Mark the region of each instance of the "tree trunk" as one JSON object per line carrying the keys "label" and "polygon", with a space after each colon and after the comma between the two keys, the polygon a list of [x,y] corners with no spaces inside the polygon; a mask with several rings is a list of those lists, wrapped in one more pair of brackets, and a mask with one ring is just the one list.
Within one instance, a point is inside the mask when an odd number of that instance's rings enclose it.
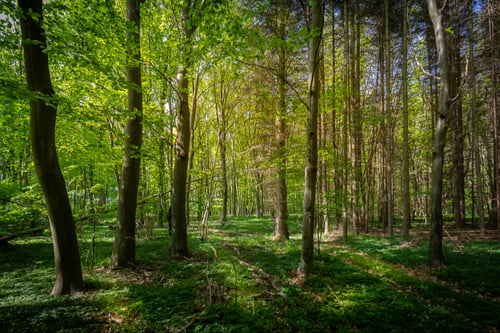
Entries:
{"label": "tree trunk", "polygon": [[[342,238],[343,242],[347,242],[348,230],[348,225],[347,210],[351,199],[348,193],[348,181],[349,177],[348,162],[348,130],[348,119],[350,111],[350,100],[347,93],[344,96],[344,105],[343,128],[343,140],[342,144],[343,148],[343,180],[343,184],[342,184],[344,204],[342,218]],[[347,89],[345,90],[349,91],[349,51],[349,34],[348,5],[347,1],[344,1],[343,11],[344,13],[344,79]]]}
{"label": "tree trunk", "polygon": [[440,96],[433,150],[432,177],[431,227],[430,236],[430,243],[428,259],[428,265],[435,268],[443,267],[444,263],[444,259],[442,247],[442,236],[443,232],[442,215],[442,198],[443,176],[444,150],[446,139],[447,119],[449,115],[450,104],[449,91],[449,77],[447,51],[445,42],[444,29],[442,22],[442,14],[436,4],[436,0],[428,0],[428,10],[433,23],[437,50],[441,75],[440,86]]}
{"label": "tree trunk", "polygon": [[[45,32],[42,26],[42,0],[29,1],[25,0],[19,0],[18,5],[22,12],[21,21],[21,28],[23,43],[24,58],[28,88],[34,94],[30,104],[30,136],[35,170],[42,189],[49,219],[52,235],[56,276],[56,280],[52,291],[52,295],[73,294],[83,289],[83,281],[76,232],[73,217],[64,179],[59,166],[55,143],[56,110],[53,87],[51,82],[47,55],[44,51],[46,44]],[[40,41],[35,44],[31,41]]]}
{"label": "tree trunk", "polygon": [[300,264],[299,269],[300,274],[306,276],[312,272],[313,266],[313,262],[315,202],[318,152],[317,149],[317,121],[319,94],[319,82],[320,46],[323,22],[322,4],[322,0],[312,0],[311,13],[311,24],[309,29],[312,33],[312,37],[308,40],[308,99],[307,122],[307,155],[305,173],[305,182],[303,208],[303,218],[302,247]]}
{"label": "tree trunk", "polygon": [[285,7],[284,0],[278,0],[278,30],[277,37],[284,42],[278,48],[278,72],[277,76],[278,86],[278,108],[276,118],[276,145],[277,173],[277,211],[275,227],[275,240],[289,240],[288,219],[287,197],[286,142],[286,96],[287,92],[286,85],[287,76],[286,63],[286,49],[284,44],[285,40]]}
{"label": "tree trunk", "polygon": [[497,83],[497,43],[495,19],[495,13],[497,4],[494,0],[492,3],[488,3],[488,10],[489,36],[491,48],[491,86],[493,106],[493,132],[494,154],[494,196],[493,200],[496,217],[497,230],[500,230],[500,116],[497,103],[498,94]]}
{"label": "tree trunk", "polygon": [[455,223],[457,228],[463,229],[465,225],[465,182],[464,157],[463,153],[464,149],[463,119],[462,102],[462,94],[460,90],[461,82],[461,57],[460,53],[461,37],[461,13],[459,7],[463,4],[457,4],[457,1],[453,1],[450,5],[452,7],[450,11],[450,24],[453,28],[453,34],[447,34],[450,38],[450,88],[450,95],[460,97],[452,103],[450,112],[452,151],[452,169],[454,188],[454,198],[453,202]]}
{"label": "tree trunk", "polygon": [[474,53],[474,24],[473,1],[469,0],[469,13],[470,17],[469,26],[469,49],[470,71],[470,103],[469,101],[470,112],[472,116],[472,150],[474,158],[474,168],[476,180],[477,211],[479,219],[480,228],[483,233],[485,229],[483,194],[483,185],[481,173],[481,163],[479,147],[478,113],[476,107],[476,75]]}
{"label": "tree trunk", "polygon": [[403,154],[402,187],[403,220],[402,237],[409,237],[410,223],[410,186],[409,163],[409,143],[408,120],[408,38],[407,34],[408,14],[408,5],[407,0],[403,0],[403,9],[404,13],[403,18],[403,54],[402,75],[403,121]]}
{"label": "tree trunk", "polygon": [[142,98],[140,52],[140,1],[136,0],[127,0],[127,21],[132,23],[134,31],[127,31],[128,54],[127,79],[129,87],[128,90],[128,111],[130,115],[125,128],[125,148],[119,192],[118,212],[115,241],[113,247],[111,262],[111,267],[127,267],[135,264],[135,226],[138,188],[140,175],[140,152],[142,141]]}
{"label": "tree trunk", "polygon": [[393,206],[392,193],[392,142],[391,97],[391,67],[389,26],[389,0],[384,0],[384,5],[385,49],[384,47],[385,55],[385,102],[386,132],[385,146],[387,159],[386,165],[387,169],[386,173],[387,191],[387,210],[388,232],[389,237],[393,237],[393,211],[392,204]]}
{"label": "tree trunk", "polygon": [[221,74],[220,91],[220,111],[218,115],[219,127],[219,145],[220,157],[222,197],[222,204],[221,221],[223,225],[227,221],[228,201],[228,190],[226,154],[227,150],[226,146],[227,144],[226,140],[227,134],[227,116],[226,112],[227,96],[227,90],[224,85],[224,74]]}
{"label": "tree trunk", "polygon": [[177,75],[178,103],[177,122],[177,135],[175,145],[175,154],[174,175],[172,199],[172,241],[170,251],[170,255],[175,258],[181,258],[189,256],[187,237],[187,216],[186,205],[187,195],[186,186],[190,145],[191,127],[190,120],[189,97],[189,77],[188,72],[191,68],[192,35],[197,27],[191,22],[193,7],[191,1],[186,1],[181,12],[181,18],[183,41],[183,50],[181,56],[181,64],[179,67]]}

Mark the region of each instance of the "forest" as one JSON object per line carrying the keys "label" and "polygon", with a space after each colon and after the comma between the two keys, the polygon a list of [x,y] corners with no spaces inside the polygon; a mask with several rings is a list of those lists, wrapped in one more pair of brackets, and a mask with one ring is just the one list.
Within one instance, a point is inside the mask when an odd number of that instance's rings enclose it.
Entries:
{"label": "forest", "polygon": [[500,31],[500,3],[495,0],[82,0],[9,0],[0,3],[0,330],[7,332],[388,332],[499,332],[500,326],[500,166]]}

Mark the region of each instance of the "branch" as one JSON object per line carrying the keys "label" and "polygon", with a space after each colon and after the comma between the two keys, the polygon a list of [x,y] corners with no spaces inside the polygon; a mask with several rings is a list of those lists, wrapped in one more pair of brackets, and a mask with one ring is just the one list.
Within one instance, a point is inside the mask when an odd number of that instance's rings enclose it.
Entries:
{"label": "branch", "polygon": [[435,79],[439,81],[441,78],[432,73],[426,71],[422,64],[419,62],[415,55],[413,60],[418,66],[423,73],[424,74]]}

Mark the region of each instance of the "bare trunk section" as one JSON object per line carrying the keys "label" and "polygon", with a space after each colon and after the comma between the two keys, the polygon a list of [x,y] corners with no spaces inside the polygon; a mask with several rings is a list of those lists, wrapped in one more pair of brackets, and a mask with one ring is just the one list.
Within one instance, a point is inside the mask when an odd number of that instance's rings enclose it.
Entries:
{"label": "bare trunk section", "polygon": [[442,14],[436,4],[436,0],[428,0],[428,10],[433,23],[439,62],[441,72],[439,109],[437,119],[433,151],[432,176],[431,225],[429,255],[428,256],[428,265],[437,268],[444,266],[444,259],[442,247],[443,224],[442,217],[442,198],[443,176],[444,150],[446,141],[447,119],[449,115],[450,104],[449,89],[449,77],[447,51],[445,42],[444,29],[442,22]]}
{"label": "bare trunk section", "polygon": [[403,222],[402,235],[404,237],[408,237],[410,228],[410,185],[409,162],[409,141],[408,118],[408,36],[407,32],[408,18],[408,5],[407,0],[403,0],[403,9],[404,13],[403,18],[403,63],[402,67],[403,111],[403,158],[402,181]]}
{"label": "bare trunk section", "polygon": [[285,7],[284,0],[278,0],[278,21],[277,38],[284,42],[278,48],[278,72],[277,76],[278,86],[278,108],[275,122],[276,128],[276,148],[277,170],[277,199],[275,231],[274,239],[280,241],[289,239],[288,220],[287,193],[287,180],[286,145],[286,111],[287,107],[286,98],[287,91],[286,86],[287,75],[286,62],[286,48],[284,44],[285,40]]}
{"label": "bare trunk section", "polygon": [[317,121],[319,94],[319,80],[320,46],[323,23],[322,0],[312,0],[311,13],[311,24],[308,30],[313,34],[308,43],[308,99],[307,122],[307,155],[305,173],[305,182],[303,208],[303,218],[302,247],[299,274],[306,276],[312,272],[313,266],[314,229],[315,215],[315,203],[318,153],[317,148]]}
{"label": "bare trunk section", "polygon": [[[183,49],[181,53],[181,64],[178,69],[177,78],[178,108],[176,121],[177,133],[175,144],[175,153],[174,176],[172,194],[172,241],[170,249],[170,255],[175,258],[181,258],[189,256],[187,236],[187,227],[188,215],[186,200],[187,202],[187,177],[189,165],[189,158],[191,131],[191,122],[189,104],[189,79],[188,72],[191,68],[192,37],[197,27],[192,21],[192,16],[195,9],[191,1],[185,1],[181,14]],[[202,11],[205,5],[203,0],[198,11]]]}
{"label": "bare trunk section", "polygon": [[474,32],[473,7],[472,0],[469,0],[469,15],[471,15],[469,23],[469,48],[470,70],[470,99],[469,104],[472,117],[472,149],[474,160],[474,167],[476,182],[477,210],[481,232],[484,232],[485,228],[483,193],[483,185],[481,169],[481,165],[479,145],[478,114],[476,107],[477,92],[476,91],[476,74],[474,54]]}
{"label": "bare trunk section", "polygon": [[[19,0],[18,4],[21,11],[21,27],[26,75],[28,89],[35,95],[30,102],[30,136],[35,170],[42,189],[49,219],[52,235],[56,276],[56,280],[52,291],[52,295],[73,294],[83,289],[83,282],[75,226],[64,179],[59,166],[55,143],[56,109],[53,98],[54,93],[50,77],[47,54],[43,50],[46,46],[45,33],[41,25],[43,19],[42,14],[42,0],[31,1]],[[39,43],[34,43],[30,41],[39,41]]]}
{"label": "bare trunk section", "polygon": [[142,141],[142,98],[140,52],[140,0],[127,0],[127,19],[133,26],[132,30],[127,32],[128,54],[127,78],[128,84],[128,111],[130,115],[125,128],[125,148],[119,192],[119,196],[116,232],[113,248],[111,262],[111,267],[127,267],[135,264],[135,227],[137,198],[140,173],[140,152]]}
{"label": "bare trunk section", "polygon": [[389,27],[389,0],[384,0],[384,27],[385,45],[384,49],[385,57],[385,102],[386,132],[385,148],[387,159],[386,165],[387,171],[386,169],[387,207],[388,236],[393,237],[393,214],[392,183],[392,133],[391,89],[391,76],[390,78],[391,70],[390,44]]}
{"label": "bare trunk section", "polygon": [[463,109],[462,109],[461,76],[462,67],[460,50],[461,40],[461,19],[462,13],[459,8],[463,5],[457,1],[452,1],[450,5],[450,21],[449,25],[453,26],[453,34],[446,34],[450,39],[450,50],[449,54],[450,64],[450,96],[459,96],[451,105],[450,115],[452,156],[452,171],[454,187],[454,194],[453,198],[455,223],[457,228],[462,229],[465,225],[465,189],[464,150]]}

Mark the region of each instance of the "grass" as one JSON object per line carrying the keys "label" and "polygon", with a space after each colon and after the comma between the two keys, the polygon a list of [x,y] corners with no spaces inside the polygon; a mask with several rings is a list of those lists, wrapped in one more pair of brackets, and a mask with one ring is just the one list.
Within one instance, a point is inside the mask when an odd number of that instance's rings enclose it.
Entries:
{"label": "grass", "polygon": [[0,250],[0,318],[2,332],[120,332],[124,331],[137,332],[330,332],[490,332],[500,329],[500,242],[493,240],[477,240],[466,242],[459,249],[452,243],[445,243],[445,256],[449,266],[439,271],[428,270],[424,265],[427,253],[427,241],[410,242],[399,237],[351,236],[345,245],[332,237],[323,242],[319,257],[315,251],[315,273],[304,281],[298,279],[295,272],[299,262],[301,245],[300,226],[290,223],[291,240],[286,243],[272,242],[272,220],[237,217],[223,225],[211,221],[209,238],[201,242],[194,226],[188,235],[192,257],[183,261],[173,261],[166,258],[169,239],[165,229],[155,229],[153,240],[137,240],[137,267],[132,270],[112,271],[108,269],[114,233],[105,225],[96,227],[95,243],[92,243],[93,228],[85,225],[79,238],[81,259],[87,291],[74,297],[49,297],[54,278],[52,251],[49,235],[15,240],[10,247]]}

